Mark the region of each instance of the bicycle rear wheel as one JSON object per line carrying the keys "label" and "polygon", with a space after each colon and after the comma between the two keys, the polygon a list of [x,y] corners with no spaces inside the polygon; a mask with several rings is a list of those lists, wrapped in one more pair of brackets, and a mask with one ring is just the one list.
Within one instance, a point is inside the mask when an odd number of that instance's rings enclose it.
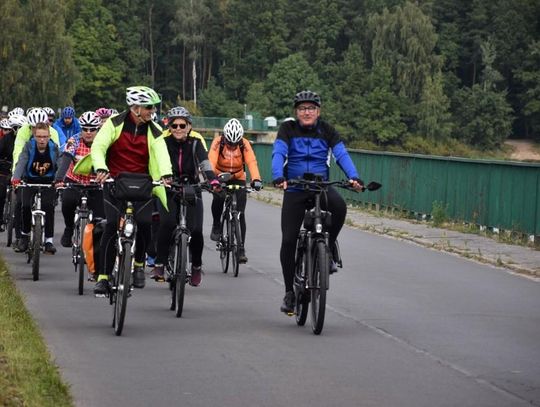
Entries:
{"label": "bicycle rear wheel", "polygon": [[186,233],[182,233],[180,236],[180,240],[176,246],[175,261],[175,284],[176,306],[176,316],[177,318],[181,317],[184,303],[185,287],[187,276],[187,267],[188,245],[188,237]]}
{"label": "bicycle rear wheel", "polygon": [[15,196],[14,191],[10,190],[5,207],[4,214],[4,218],[6,230],[6,234],[7,240],[6,247],[10,247],[12,243],[13,232],[14,222],[14,218]]}
{"label": "bicycle rear wheel", "polygon": [[84,233],[88,220],[83,218],[84,219],[80,219],[79,227],[76,227],[76,232],[75,240],[77,247],[77,254],[76,258],[77,260],[76,267],[78,274],[78,291],[79,295],[83,295],[84,286],[85,268],[85,259],[84,255],[83,246]]}
{"label": "bicycle rear wheel", "polygon": [[124,242],[122,248],[122,253],[119,258],[117,272],[116,286],[114,289],[116,293],[114,300],[114,315],[113,324],[116,336],[120,336],[122,334],[125,318],[127,306],[127,302],[130,290],[131,269],[132,263],[131,242]]}
{"label": "bicycle rear wheel", "polygon": [[295,306],[295,316],[297,325],[304,326],[307,318],[309,303],[309,291],[306,290],[306,262],[305,249],[301,245],[305,244],[299,239],[303,239],[300,236],[297,244],[297,248],[294,283],[294,288],[296,301]]}
{"label": "bicycle rear wheel", "polygon": [[238,277],[239,267],[239,246],[241,242],[241,231],[239,221],[235,215],[231,224],[231,232],[230,237],[231,235],[230,242],[231,252],[233,272],[234,277]]}
{"label": "bicycle rear wheel", "polygon": [[32,253],[31,257],[33,281],[39,281],[40,252],[41,248],[42,230],[42,226],[39,217],[33,227],[33,234],[31,243],[32,247]]}
{"label": "bicycle rear wheel", "polygon": [[324,324],[326,300],[326,296],[328,285],[328,280],[329,264],[327,248],[323,241],[317,241],[313,250],[313,265],[311,282],[311,311],[312,331],[317,335],[321,333]]}
{"label": "bicycle rear wheel", "polygon": [[230,253],[230,242],[229,227],[230,223],[229,218],[226,213],[222,218],[221,227],[220,248],[219,246],[221,264],[223,273],[227,273],[229,265]]}

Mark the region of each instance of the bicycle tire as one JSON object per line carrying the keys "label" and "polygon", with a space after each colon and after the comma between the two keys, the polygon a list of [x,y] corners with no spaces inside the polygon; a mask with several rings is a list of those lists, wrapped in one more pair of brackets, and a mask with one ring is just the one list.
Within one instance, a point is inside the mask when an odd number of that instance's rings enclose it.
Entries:
{"label": "bicycle tire", "polygon": [[324,241],[317,241],[313,249],[313,267],[311,273],[311,315],[312,329],[314,334],[319,335],[323,328],[325,315],[326,299],[328,276],[329,268],[328,251]]}
{"label": "bicycle tire", "polygon": [[77,247],[77,262],[76,266],[78,274],[78,291],[79,295],[83,295],[84,289],[85,265],[85,259],[84,255],[83,246],[84,233],[88,220],[83,218],[84,219],[80,219],[79,225],[76,229]]}
{"label": "bicycle tire", "polygon": [[176,306],[176,317],[179,318],[182,316],[185,293],[185,286],[187,278],[187,267],[188,245],[188,235],[185,233],[181,233],[180,237],[180,241],[176,248],[175,271],[175,275],[176,279],[175,284]]}
{"label": "bicycle tire", "polygon": [[12,243],[13,234],[14,218],[14,208],[15,204],[14,200],[15,196],[14,195],[14,191],[10,190],[6,204],[5,213],[5,219],[4,217],[6,228],[7,238],[6,247],[10,247]]}
{"label": "bicycle tire", "polygon": [[301,237],[299,235],[297,246],[297,250],[295,264],[295,271],[294,288],[296,301],[295,306],[295,318],[298,326],[304,326],[307,319],[309,304],[309,292],[306,288],[306,281],[307,277],[306,272],[306,264],[305,249],[301,247],[304,243],[300,241]]}
{"label": "bicycle tire", "polygon": [[127,306],[127,302],[130,290],[131,267],[132,263],[131,242],[124,242],[122,246],[123,250],[118,265],[118,276],[116,289],[115,310],[114,320],[115,320],[114,328],[116,336],[120,336],[123,330],[125,319]]}
{"label": "bicycle tire", "polygon": [[41,223],[39,219],[37,219],[36,223],[33,227],[33,233],[31,245],[32,245],[32,253],[31,257],[33,281],[38,281],[39,279],[40,256],[42,233],[42,227]]}
{"label": "bicycle tire", "polygon": [[239,245],[241,241],[241,231],[238,217],[234,215],[231,225],[231,237],[232,235],[231,244],[231,251],[233,272],[233,276],[238,278],[239,268]]}
{"label": "bicycle tire", "polygon": [[220,248],[220,257],[223,274],[228,272],[230,256],[230,251],[229,246],[230,248],[229,232],[229,228],[230,220],[229,222],[228,212],[223,215],[221,225]]}

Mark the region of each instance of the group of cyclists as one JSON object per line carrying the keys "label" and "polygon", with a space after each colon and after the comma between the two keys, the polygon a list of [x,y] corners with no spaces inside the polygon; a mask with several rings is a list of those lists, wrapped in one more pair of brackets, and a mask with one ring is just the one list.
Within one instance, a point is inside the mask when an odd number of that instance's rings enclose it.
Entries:
{"label": "group of cyclists", "polygon": [[[77,117],[72,106],[63,107],[60,117],[55,121],[55,111],[49,107],[11,110],[6,118],[0,120],[0,210],[5,204],[7,187],[11,185],[16,190],[14,251],[25,252],[28,248],[31,222],[32,188],[16,188],[22,183],[31,185],[49,183],[55,187],[42,192],[42,208],[45,213],[45,253],[54,255],[54,208],[60,189],[62,212],[65,226],[61,241],[62,246],[71,247],[75,214],[80,199],[81,189],[69,188],[71,184],[84,185],[97,184],[103,187],[88,190],[88,205],[95,218],[103,218],[105,226],[100,240],[95,272],[90,276],[95,282],[94,293],[101,296],[110,293],[110,281],[116,255],[115,237],[125,202],[116,198],[113,185],[105,180],[124,174],[147,174],[161,185],[153,187],[153,198],[134,203],[137,233],[132,276],[133,288],[145,287],[145,263],[150,254],[154,258],[151,279],[163,282],[171,237],[176,224],[178,204],[167,186],[180,182],[191,184],[205,183],[213,193],[211,240],[218,241],[221,233],[220,221],[225,199],[218,175],[225,172],[231,174],[227,184],[247,186],[246,166],[249,170],[251,189],[260,190],[262,182],[255,154],[239,120],[233,118],[226,123],[220,136],[214,139],[209,150],[203,137],[192,128],[192,115],[185,107],[177,106],[169,110],[163,121],[165,129],[157,122],[156,111],[161,99],[156,91],[146,86],[133,86],[126,89],[126,109],[120,113],[107,107],[85,112]],[[293,103],[295,119],[282,122],[272,152],[272,184],[285,190],[281,215],[282,240],[280,254],[285,290],[281,311],[290,314],[295,306],[293,283],[296,240],[311,193],[287,186],[287,180],[300,176],[306,172],[317,173],[328,179],[331,155],[349,179],[352,189],[363,191],[363,183],[337,131],[320,117],[321,99],[316,93],[306,90],[296,94]],[[203,228],[203,208],[201,192],[197,189],[195,202],[187,209],[187,222],[190,233],[191,286],[199,286],[202,280]],[[332,213],[332,225],[329,231],[330,245],[335,241],[344,223],[347,207],[342,197],[331,187],[322,208]],[[238,209],[240,213],[241,237],[238,260],[242,264],[248,261],[244,246],[246,235],[245,211],[247,199],[246,188],[238,188],[236,192]]]}

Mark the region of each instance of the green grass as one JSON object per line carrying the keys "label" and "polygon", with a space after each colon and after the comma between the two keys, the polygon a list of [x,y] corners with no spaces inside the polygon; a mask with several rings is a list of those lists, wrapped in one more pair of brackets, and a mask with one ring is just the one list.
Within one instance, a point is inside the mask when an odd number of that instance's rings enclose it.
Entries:
{"label": "green grass", "polygon": [[67,385],[62,382],[58,369],[50,360],[50,356],[35,322],[26,309],[21,297],[9,275],[5,262],[0,257],[0,406],[34,406],[38,407],[55,406],[73,406],[73,401]]}

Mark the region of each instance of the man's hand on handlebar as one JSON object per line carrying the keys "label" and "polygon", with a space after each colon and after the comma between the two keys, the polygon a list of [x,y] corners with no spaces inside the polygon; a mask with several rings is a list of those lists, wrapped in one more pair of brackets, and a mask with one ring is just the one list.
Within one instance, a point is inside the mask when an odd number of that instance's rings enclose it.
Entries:
{"label": "man's hand on handlebar", "polygon": [[273,180],[273,185],[277,188],[279,188],[285,190],[287,189],[287,182],[285,178],[281,177],[277,178],[278,179]]}
{"label": "man's hand on handlebar", "polygon": [[350,179],[349,182],[352,188],[357,192],[362,192],[366,189],[362,180],[358,178],[352,178],[354,179]]}
{"label": "man's hand on handlebar", "polygon": [[99,169],[98,171],[97,169],[96,175],[95,182],[101,184],[103,184],[108,177],[109,177],[109,173],[108,171],[103,169]]}

